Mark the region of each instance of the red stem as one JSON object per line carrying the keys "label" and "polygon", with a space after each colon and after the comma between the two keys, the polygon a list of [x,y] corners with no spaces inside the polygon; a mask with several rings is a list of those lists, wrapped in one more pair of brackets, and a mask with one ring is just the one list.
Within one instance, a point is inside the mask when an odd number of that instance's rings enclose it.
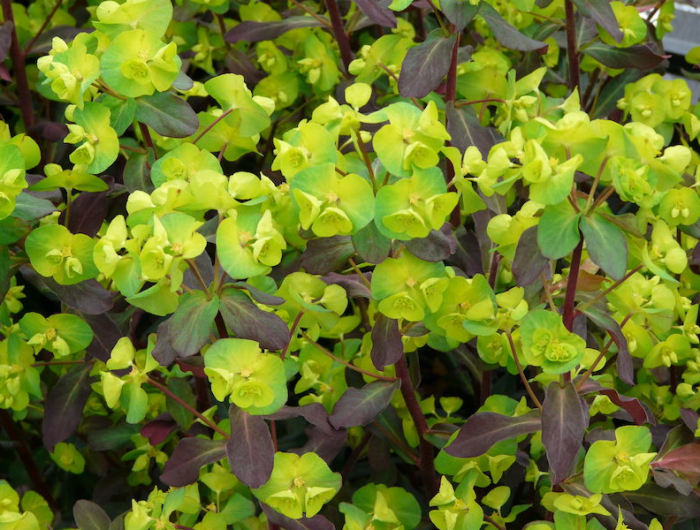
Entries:
{"label": "red stem", "polygon": [[18,102],[24,124],[25,130],[29,135],[29,130],[34,124],[34,111],[33,113],[31,94],[27,78],[24,55],[19,45],[14,18],[12,11],[12,4],[11,0],[2,0],[2,8],[4,20],[13,24],[10,33],[11,43],[10,54],[14,70],[14,75],[16,79],[19,99]]}
{"label": "red stem", "polygon": [[341,56],[346,72],[348,72],[349,65],[353,60],[353,54],[350,45],[348,36],[345,31],[342,19],[336,0],[325,0],[326,6],[331,23],[334,35],[339,47]]}
{"label": "red stem", "polygon": [[416,426],[419,437],[419,444],[421,455],[419,466],[420,468],[428,498],[434,497],[438,492],[439,488],[434,466],[434,454],[433,447],[425,438],[425,434],[429,429],[426,418],[420,408],[410,376],[407,364],[403,355],[395,365],[397,377],[401,380],[401,392],[404,398],[408,410]]}
{"label": "red stem", "polygon": [[[456,39],[452,51],[450,67],[448,71],[446,87],[446,97],[447,101],[456,102],[456,87],[457,77],[458,55],[460,40],[460,34],[456,34]],[[454,31],[454,25],[450,25],[451,31]]]}
{"label": "red stem", "polygon": [[576,33],[574,8],[572,0],[565,0],[565,9],[566,21],[565,19],[567,42],[567,50],[569,65],[569,89],[578,88],[580,94],[580,78],[578,53],[576,43]]}
{"label": "red stem", "polygon": [[573,325],[575,314],[575,297],[580,266],[583,244],[583,239],[582,237],[573,252],[563,309],[563,322],[567,330],[571,332],[573,329]]}

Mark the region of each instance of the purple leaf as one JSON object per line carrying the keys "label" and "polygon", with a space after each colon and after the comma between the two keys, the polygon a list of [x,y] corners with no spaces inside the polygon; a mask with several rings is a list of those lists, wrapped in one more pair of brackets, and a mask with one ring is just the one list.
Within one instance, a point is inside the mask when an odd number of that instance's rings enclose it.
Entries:
{"label": "purple leaf", "polygon": [[325,274],[332,271],[340,269],[347,261],[351,257],[355,254],[355,249],[349,236],[336,235],[332,237],[315,239],[308,241],[306,249],[300,258],[300,264],[309,274]]}
{"label": "purple leaf", "polygon": [[174,487],[182,487],[193,483],[198,480],[200,468],[204,466],[218,461],[226,456],[225,440],[211,440],[199,438],[185,438],[179,442],[172,455],[165,465],[160,479],[166,485]]}
{"label": "purple leaf", "polygon": [[45,402],[45,411],[42,426],[43,445],[51,452],[57,443],[64,441],[75,432],[83,417],[83,410],[91,393],[91,383],[96,380],[90,377],[92,363],[86,363],[85,365],[76,367],[64,374],[50,391]]}
{"label": "purple leaf", "polygon": [[329,432],[312,424],[304,430],[308,437],[308,441],[301,447],[297,449],[291,449],[290,451],[301,455],[310,452],[314,452],[330,465],[331,463],[340,452],[344,446],[347,438],[347,430],[334,431]]}
{"label": "purple leaf", "polygon": [[[67,226],[72,233],[82,233],[92,237],[96,235],[106,217],[108,210],[107,190],[95,193],[87,192],[82,192],[76,199],[72,201],[69,222]],[[65,210],[59,218],[59,222],[64,222],[65,218]]]}
{"label": "purple leaf", "polygon": [[88,500],[78,500],[73,507],[73,514],[78,530],[109,530],[111,520],[105,511],[97,504]]}
{"label": "purple leaf", "polygon": [[398,86],[401,96],[408,98],[423,98],[438,87],[449,70],[452,52],[456,39],[456,33],[445,38],[440,30],[434,30],[423,43],[409,49],[402,64]]}
{"label": "purple leaf", "polygon": [[267,517],[268,521],[286,530],[335,530],[334,525],[322,515],[318,514],[310,518],[303,517],[298,519],[291,519],[269,507],[260,501],[260,506]]}
{"label": "purple leaf", "polygon": [[195,133],[199,125],[198,117],[187,101],[171,93],[163,92],[157,92],[150,96],[144,96],[136,99],[136,109],[135,116],[137,120],[152,128],[156,132],[162,136],[173,138],[185,138]]}
{"label": "purple leaf", "polygon": [[652,483],[646,483],[640,490],[624,492],[623,497],[635,504],[637,504],[657,515],[670,517],[675,516],[682,518],[695,518],[700,517],[700,498],[694,495],[689,496],[683,495],[673,489],[666,489]]}
{"label": "purple leaf", "polygon": [[385,0],[353,0],[362,12],[366,16],[373,21],[382,26],[392,28],[397,28],[397,21],[393,12],[387,7],[390,2]]}
{"label": "purple leaf", "polygon": [[273,414],[266,415],[266,418],[272,420],[284,420],[298,417],[302,417],[308,422],[328,432],[336,432],[336,429],[329,423],[329,416],[324,406],[319,403],[311,403],[309,404],[297,407],[284,406],[278,411]]}
{"label": "purple leaf", "polygon": [[165,441],[170,434],[175,431],[178,425],[169,414],[162,414],[157,418],[146,423],[141,429],[140,434],[145,437],[148,438],[150,445],[155,446]]}
{"label": "purple leaf", "polygon": [[320,21],[313,17],[307,16],[293,16],[280,21],[265,22],[247,21],[242,22],[230,30],[225,35],[225,40],[231,43],[243,41],[251,43],[267,40],[273,40],[287,32],[294,29],[312,27],[317,27],[322,25]]}
{"label": "purple leaf", "polygon": [[195,355],[209,340],[214,321],[219,309],[219,299],[215,295],[211,300],[207,300],[205,294],[201,291],[193,291],[183,295],[178,308],[172,316],[158,327],[158,338],[156,346],[152,353],[154,358],[163,366],[169,366],[177,357],[186,358]]}
{"label": "purple leaf", "polygon": [[506,48],[523,51],[538,51],[538,53],[545,53],[548,47],[546,43],[534,40],[524,35],[511,25],[489,4],[481,1],[480,6],[479,13],[486,21],[492,30],[497,41]]}
{"label": "purple leaf", "polygon": [[474,146],[478,148],[483,157],[487,157],[491,147],[504,140],[502,136],[496,129],[490,127],[485,127],[480,124],[475,111],[471,106],[454,107],[453,103],[449,102],[446,106],[447,130],[451,137],[451,144],[459,149],[464,154],[468,146]]}
{"label": "purple leaf", "polygon": [[103,362],[108,362],[112,350],[118,341],[124,334],[112,317],[108,312],[97,315],[82,314],[81,317],[89,324],[93,331],[93,340],[86,350],[89,354]]}
{"label": "purple leaf", "polygon": [[400,387],[399,380],[391,382],[381,381],[374,381],[361,388],[349,388],[341,397],[334,407],[330,420],[331,425],[337,429],[368,425],[389,405],[395,391]]}
{"label": "purple leaf", "polygon": [[46,285],[50,290],[56,294],[62,303],[75,310],[88,315],[99,315],[111,310],[114,304],[112,292],[108,291],[94,279],[90,279],[73,285],[61,285],[55,282],[52,278],[46,277],[41,277],[40,281]]}
{"label": "purple leaf", "polygon": [[220,311],[226,324],[238,337],[257,341],[262,348],[270,350],[282,350],[291,340],[289,329],[282,319],[277,315],[263,310],[257,307],[244,292],[236,289],[226,288],[221,295]]}
{"label": "purple leaf", "polygon": [[569,476],[569,470],[582,444],[588,423],[588,413],[572,382],[568,380],[563,387],[557,382],[551,382],[547,389],[542,412],[542,440],[553,475],[553,484],[558,484]]}
{"label": "purple leaf", "polygon": [[226,445],[226,451],[232,472],[243,483],[251,488],[259,488],[268,481],[272,472],[275,450],[271,435],[265,420],[260,416],[253,416],[241,409],[232,405],[229,410],[231,429],[231,436]]}
{"label": "purple leaf", "polygon": [[477,413],[468,418],[455,439],[450,445],[444,448],[447,454],[458,457],[467,458],[479,456],[487,452],[495,443],[522,435],[536,432],[542,429],[541,414],[539,410],[533,410],[521,416],[512,417],[490,412],[483,412]]}
{"label": "purple leaf", "polygon": [[618,372],[618,377],[627,384],[633,386],[634,384],[634,369],[631,357],[628,350],[626,339],[619,324],[614,320],[610,314],[592,306],[582,312],[596,325],[608,332],[611,338],[618,347],[618,352],[616,361]]}
{"label": "purple leaf", "polygon": [[276,306],[281,305],[285,302],[284,298],[264,292],[243,281],[239,281],[232,284],[234,286],[238,288],[247,290],[251,298],[257,302],[266,305]]}
{"label": "purple leaf", "polygon": [[588,379],[579,392],[583,395],[596,392],[606,396],[615,404],[629,413],[633,420],[637,425],[641,425],[645,423],[656,425],[656,421],[652,413],[637,399],[620,394],[615,390],[610,388],[602,387],[598,382]]}
{"label": "purple leaf", "polygon": [[479,11],[479,5],[473,5],[469,2],[466,2],[462,0],[442,0],[440,3],[440,9],[451,23],[455,25],[455,29],[457,32],[461,32]]}
{"label": "purple leaf", "polygon": [[0,245],[0,300],[4,300],[5,297],[10,288],[12,275],[10,272],[11,268],[11,257],[9,249],[6,245]]}
{"label": "purple leaf", "polygon": [[648,43],[641,45],[636,45],[624,48],[620,48],[606,45],[600,42],[594,42],[581,51],[605,65],[611,68],[629,69],[630,68],[645,71],[655,68],[670,56],[660,55],[653,50]]}
{"label": "purple leaf", "polygon": [[693,432],[697,429],[698,425],[698,421],[700,417],[697,412],[691,409],[685,408],[680,408],[680,416],[686,426]]}
{"label": "purple leaf", "polygon": [[352,236],[352,242],[355,249],[360,258],[368,263],[377,264],[385,260],[389,255],[391,248],[391,240],[379,232],[375,222],[371,222]]}
{"label": "purple leaf", "polygon": [[[0,25],[0,62],[2,62],[7,58],[11,45],[11,40],[12,30],[14,26],[13,21],[8,21]],[[394,27],[395,27],[396,23],[394,19]]]}
{"label": "purple leaf", "polygon": [[617,43],[621,42],[623,35],[613,11],[610,5],[610,0],[572,0],[582,14],[587,17],[592,19],[596,22],[610,34]]}
{"label": "purple leaf", "polygon": [[403,355],[403,344],[397,320],[389,318],[384,315],[380,314],[377,318],[371,333],[372,342],[371,357],[373,363],[376,368],[381,371],[387,366],[392,365],[398,361]]}
{"label": "purple leaf", "polygon": [[[331,272],[322,277],[323,281],[330,285],[331,284],[338,284],[346,290],[348,297],[355,298],[371,298],[371,293],[369,288],[365,282],[361,280],[359,275],[356,274],[344,275],[333,272]],[[372,272],[364,273],[364,275],[368,282],[370,281]]]}
{"label": "purple leaf", "polygon": [[256,84],[265,77],[265,74],[256,68],[253,62],[246,53],[231,47],[224,58],[224,62],[228,73],[238,74],[243,76],[246,84],[250,86]]}
{"label": "purple leaf", "polygon": [[541,254],[537,241],[537,226],[533,226],[524,231],[519,240],[517,245],[514,259],[512,265],[512,270],[515,276],[518,286],[524,287],[532,284],[540,279],[540,274],[545,271],[549,264],[549,260]]}
{"label": "purple leaf", "polygon": [[675,471],[688,480],[694,486],[700,482],[700,444],[696,443],[691,443],[677,448],[670,451],[651,464],[652,468],[657,468]]}
{"label": "purple leaf", "polygon": [[457,241],[452,233],[449,223],[445,223],[440,230],[432,230],[426,238],[412,239],[405,242],[406,248],[415,256],[425,261],[432,262],[439,262],[447,259],[457,251]]}

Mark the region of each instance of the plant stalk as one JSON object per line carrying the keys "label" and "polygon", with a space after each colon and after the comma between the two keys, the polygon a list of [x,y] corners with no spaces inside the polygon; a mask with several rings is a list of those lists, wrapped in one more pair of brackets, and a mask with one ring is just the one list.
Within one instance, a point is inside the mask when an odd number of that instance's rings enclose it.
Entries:
{"label": "plant stalk", "polygon": [[518,357],[515,345],[512,336],[509,331],[505,331],[514,359],[515,364],[525,388],[533,403],[538,409],[542,410],[543,406],[535,394],[525,375]]}
{"label": "plant stalk", "polygon": [[405,357],[402,355],[395,365],[396,373],[401,382],[401,392],[404,398],[408,410],[416,426],[418,433],[421,456],[419,465],[423,479],[428,498],[432,498],[438,493],[439,487],[434,466],[434,454],[433,447],[425,438],[425,434],[429,429],[426,419],[421,409],[415,394],[415,390],[412,383]]}
{"label": "plant stalk", "polygon": [[339,47],[342,61],[345,67],[345,71],[349,73],[349,65],[354,59],[348,36],[345,31],[342,19],[336,0],[325,0],[326,6],[331,23],[334,36]]}
{"label": "plant stalk", "polygon": [[2,9],[5,23],[11,23],[12,27],[10,31],[10,55],[14,71],[14,76],[16,80],[19,99],[18,102],[24,125],[25,131],[29,135],[29,130],[34,124],[34,115],[30,90],[26,72],[25,57],[19,44],[14,17],[12,10],[12,4],[11,0],[2,0]]}
{"label": "plant stalk", "polygon": [[567,42],[567,50],[569,66],[569,86],[570,90],[578,89],[580,94],[580,81],[579,60],[576,42],[576,31],[574,6],[572,0],[565,0],[565,23]]}
{"label": "plant stalk", "polygon": [[579,273],[583,244],[583,236],[580,240],[573,252],[563,309],[563,321],[564,325],[568,331],[572,332],[574,319],[576,313],[575,308],[575,297]]}

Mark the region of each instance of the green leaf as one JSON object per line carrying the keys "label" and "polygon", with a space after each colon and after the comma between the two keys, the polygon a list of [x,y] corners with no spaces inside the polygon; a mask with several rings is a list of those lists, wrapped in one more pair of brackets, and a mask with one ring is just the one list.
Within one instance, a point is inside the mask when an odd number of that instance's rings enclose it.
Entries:
{"label": "green leaf", "polygon": [[592,19],[602,27],[618,42],[622,41],[623,35],[613,11],[610,5],[610,0],[572,0],[582,14],[587,17]]}
{"label": "green leaf", "polygon": [[360,258],[369,263],[376,264],[380,263],[389,256],[391,248],[391,240],[380,232],[375,223],[370,223],[352,236],[352,242],[355,249]]}
{"label": "green leaf", "polygon": [[73,515],[79,530],[109,530],[111,520],[104,510],[97,504],[88,500],[78,500],[73,507]]}
{"label": "green leaf", "polygon": [[28,221],[33,221],[44,217],[50,214],[56,210],[56,207],[48,200],[34,197],[27,193],[22,193],[16,197],[16,205],[12,216]]}
{"label": "green leaf", "polygon": [[65,440],[74,433],[83,418],[83,410],[92,391],[90,384],[96,380],[90,377],[90,372],[92,368],[92,363],[87,363],[83,366],[79,366],[69,371],[61,377],[48,394],[45,404],[45,410],[42,425],[43,442],[48,451],[52,452],[56,444]]}
{"label": "green leaf", "polygon": [[423,98],[436,89],[448,72],[450,66],[452,51],[456,41],[456,34],[452,34],[445,39],[440,29],[435,29],[424,42],[408,50],[401,67],[401,72],[398,85],[400,94],[404,97]]}
{"label": "green leaf", "polygon": [[656,67],[669,57],[660,55],[651,49],[649,44],[631,46],[626,48],[618,48],[613,46],[609,46],[600,42],[594,42],[581,51],[608,67],[622,69],[638,69],[644,71],[650,70]]}
{"label": "green leaf", "polygon": [[509,23],[489,4],[482,2],[480,4],[479,14],[486,20],[494,34],[498,42],[507,48],[523,51],[531,51],[536,50],[541,53],[545,52],[548,46],[543,42],[537,41],[524,35]]}
{"label": "green leaf", "polygon": [[149,96],[140,97],[136,100],[135,119],[149,126],[155,131],[162,136],[174,138],[185,138],[195,133],[199,125],[198,119],[196,114],[185,100],[173,94],[165,92],[159,92]]}
{"label": "green leaf", "polygon": [[539,410],[533,410],[521,416],[512,417],[490,412],[482,412],[472,415],[462,427],[454,441],[443,449],[447,454],[462,458],[471,458],[484,454],[496,443],[522,435],[540,431],[542,427],[541,414]]}
{"label": "green leaf", "polygon": [[562,386],[557,382],[552,382],[547,388],[542,413],[542,439],[553,476],[553,484],[558,484],[569,476],[569,470],[582,444],[588,423],[588,414],[573,384],[569,381]]}
{"label": "green leaf", "polygon": [[238,479],[250,488],[258,488],[264,485],[269,479],[273,469],[275,449],[269,429],[264,419],[260,416],[253,416],[232,404],[229,411],[231,430],[231,438],[227,441],[226,450],[231,470]]}
{"label": "green leaf", "polygon": [[208,342],[214,321],[219,309],[219,298],[215,295],[211,300],[207,300],[205,293],[201,291],[193,291],[183,295],[180,300],[180,305],[172,316],[158,327],[158,340],[152,356],[166,367],[173,362],[176,357],[186,358],[195,355]]}
{"label": "green leaf", "polygon": [[336,429],[347,428],[355,426],[364,426],[373,421],[389,404],[395,392],[400,387],[399,380],[393,382],[375,381],[366,385],[360,389],[354,388],[349,388],[335,405],[329,421]]}
{"label": "green leaf", "polygon": [[613,279],[618,281],[622,279],[627,271],[628,253],[627,241],[621,229],[597,213],[592,216],[581,218],[580,229],[583,235],[587,250],[592,261],[596,264]]}
{"label": "green leaf", "polygon": [[571,253],[580,241],[579,222],[581,215],[575,212],[567,201],[555,205],[547,206],[539,222],[537,236],[538,245],[543,255],[550,259],[560,259]]}
{"label": "green leaf", "polygon": [[30,224],[24,220],[13,216],[0,220],[0,245],[6,245],[14,243],[25,237],[31,230]]}
{"label": "green leaf", "polygon": [[4,299],[11,286],[11,278],[12,276],[10,272],[11,268],[11,259],[9,248],[5,245],[0,245],[0,300]]}
{"label": "green leaf", "polygon": [[226,456],[225,440],[211,440],[199,438],[185,438],[180,441],[164,467],[163,472],[160,478],[166,484],[173,487],[182,487],[193,483],[198,480],[200,467],[219,461]]}
{"label": "green leaf", "polygon": [[88,446],[95,451],[108,451],[116,449],[131,442],[131,438],[141,430],[139,425],[120,424],[109,428],[91,432],[88,435]]}
{"label": "green leaf", "polygon": [[[173,399],[169,396],[166,396],[166,409],[182,429],[187,429],[190,425],[194,415],[178,402]],[[195,406],[195,398],[191,387],[187,380],[176,378],[168,378],[167,388],[176,396],[194,408]]]}

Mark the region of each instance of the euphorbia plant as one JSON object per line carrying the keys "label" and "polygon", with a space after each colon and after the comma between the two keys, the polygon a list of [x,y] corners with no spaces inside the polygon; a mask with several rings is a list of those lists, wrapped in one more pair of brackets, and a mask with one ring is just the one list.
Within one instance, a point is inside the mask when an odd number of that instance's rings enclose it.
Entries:
{"label": "euphorbia plant", "polygon": [[[691,528],[700,515],[698,295],[700,284],[699,109],[685,80],[662,77],[667,61],[659,39],[672,30],[674,2],[407,0],[247,1],[151,0],[3,3],[0,49],[4,104],[0,141],[0,419],[7,456],[0,460],[0,530],[77,526],[82,530],[198,530],[282,528],[419,529]],[[697,76],[700,50],[686,55],[689,76]]]}

